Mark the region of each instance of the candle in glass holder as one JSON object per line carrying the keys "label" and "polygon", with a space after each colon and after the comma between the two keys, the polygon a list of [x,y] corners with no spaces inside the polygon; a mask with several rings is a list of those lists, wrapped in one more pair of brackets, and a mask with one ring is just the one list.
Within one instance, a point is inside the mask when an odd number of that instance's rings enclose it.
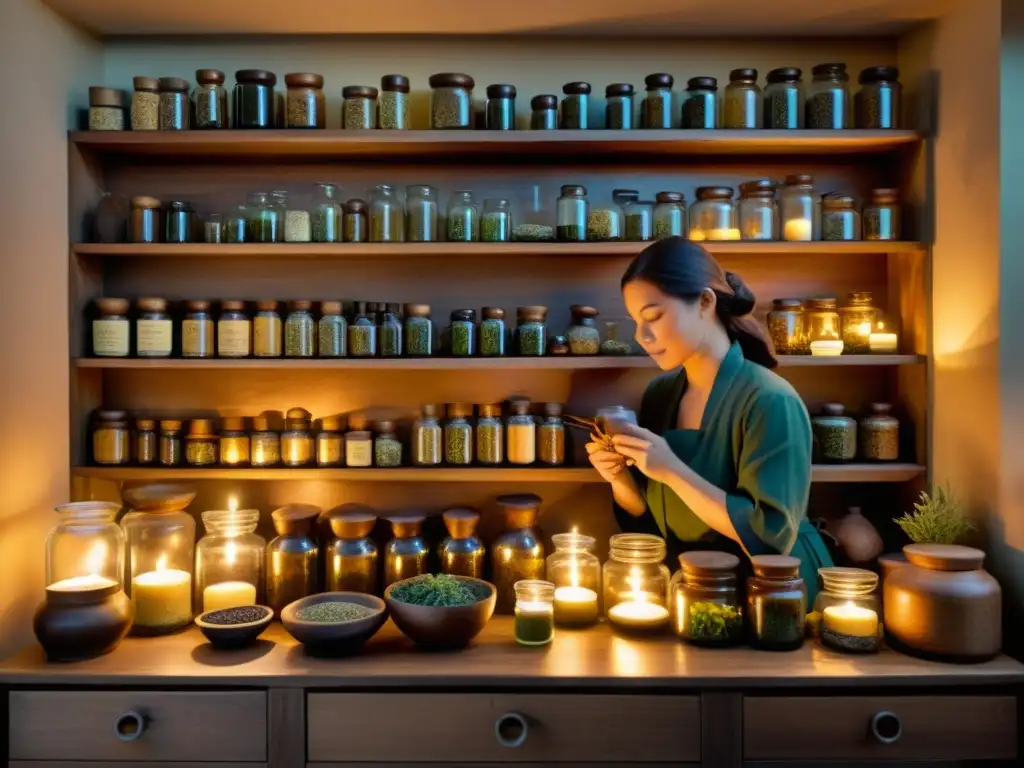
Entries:
{"label": "candle in glass holder", "polygon": [[595,623],[598,617],[598,596],[594,590],[578,586],[565,586],[556,588],[554,595],[554,613],[556,624],[570,626],[583,626]]}
{"label": "candle in glass holder", "polygon": [[607,614],[609,621],[626,629],[641,630],[649,630],[658,628],[668,623],[670,616],[668,609],[662,604],[664,598],[654,593],[642,591],[642,577],[638,568],[633,568],[627,581],[632,590],[623,594],[622,600],[611,607]]}
{"label": "candle in glass holder", "polygon": [[514,635],[518,644],[530,646],[546,645],[552,641],[554,634],[554,622],[553,597],[555,591],[553,583],[541,580],[520,580],[515,583],[514,588],[516,600],[514,610]]}
{"label": "candle in glass holder", "polygon": [[843,635],[855,637],[875,637],[878,633],[878,614],[872,609],[851,604],[827,606],[822,613],[822,628]]}
{"label": "candle in glass holder", "polygon": [[827,357],[840,356],[844,348],[844,342],[841,340],[818,340],[811,342],[810,347],[812,356],[820,356]]}
{"label": "candle in glass holder", "polygon": [[741,240],[741,231],[737,228],[713,228],[707,234],[707,240],[716,241],[720,241]]}
{"label": "candle in glass holder", "polygon": [[702,229],[698,228],[691,228],[688,233],[688,238],[692,241],[704,241],[708,238],[705,233]]}
{"label": "candle in glass holder", "polygon": [[47,590],[62,592],[83,592],[104,589],[118,584],[118,582],[94,573],[89,575],[66,578],[47,586]]}
{"label": "candle in glass holder", "polygon": [[203,591],[203,612],[252,605],[256,604],[256,586],[244,581],[224,581],[207,586]]}
{"label": "candle in glass holder", "polygon": [[794,218],[786,221],[784,225],[783,235],[783,239],[787,241],[811,241],[813,232],[812,223],[809,219],[799,218]]}
{"label": "candle in glass holder", "polygon": [[886,332],[876,331],[869,334],[869,349],[871,353],[880,354],[893,354],[897,352],[898,346],[898,339],[897,334]]}
{"label": "candle in glass holder", "polygon": [[156,570],[139,574],[132,581],[131,597],[135,607],[135,627],[144,631],[161,632],[168,632],[187,625],[191,621],[192,613],[191,574],[186,571],[166,568],[167,557],[159,558]]}

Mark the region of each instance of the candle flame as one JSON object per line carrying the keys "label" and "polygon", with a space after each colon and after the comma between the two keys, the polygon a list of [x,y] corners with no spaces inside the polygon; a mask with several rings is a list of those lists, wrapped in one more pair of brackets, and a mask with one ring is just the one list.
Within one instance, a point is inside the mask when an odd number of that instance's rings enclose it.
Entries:
{"label": "candle flame", "polygon": [[96,575],[103,569],[107,556],[107,545],[102,541],[97,541],[90,550],[85,558],[85,568],[88,574],[92,575]]}
{"label": "candle flame", "polygon": [[160,556],[157,561],[155,571],[163,571],[167,570],[167,554]]}
{"label": "candle flame", "polygon": [[228,542],[225,547],[225,563],[228,565],[235,565],[237,556],[235,542]]}
{"label": "candle flame", "polygon": [[230,495],[228,501],[228,507],[229,511],[234,512],[238,511],[238,501],[236,495]]}
{"label": "candle flame", "polygon": [[629,594],[631,601],[641,603],[646,602],[646,596],[642,589],[642,575],[640,569],[635,566],[631,569],[629,577],[626,580],[632,589]]}
{"label": "candle flame", "polygon": [[871,332],[871,326],[870,322],[862,322],[858,327],[858,334],[862,336],[868,336]]}
{"label": "candle flame", "polygon": [[885,327],[885,326],[884,322],[880,321],[878,321],[877,326],[877,330],[879,331],[883,331]]}

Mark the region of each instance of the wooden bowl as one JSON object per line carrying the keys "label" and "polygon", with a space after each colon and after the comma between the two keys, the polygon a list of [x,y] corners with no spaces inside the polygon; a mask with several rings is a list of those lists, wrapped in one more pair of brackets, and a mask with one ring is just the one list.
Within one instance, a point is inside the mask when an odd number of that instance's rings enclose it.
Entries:
{"label": "wooden bowl", "polygon": [[222,650],[234,650],[244,648],[252,644],[263,632],[271,622],[274,615],[273,610],[265,606],[256,605],[243,607],[262,609],[264,617],[251,622],[242,624],[216,624],[208,622],[208,616],[230,609],[221,609],[205,612],[196,617],[194,621],[214,648]]}
{"label": "wooden bowl", "polygon": [[496,587],[488,582],[470,577],[456,576],[459,580],[486,587],[489,595],[476,602],[465,606],[451,607],[425,606],[402,602],[391,597],[392,591],[396,586],[412,579],[396,582],[386,589],[384,598],[394,622],[405,635],[419,645],[440,648],[462,648],[479,634],[494,613],[496,602]]}
{"label": "wooden bowl", "polygon": [[184,510],[191,504],[196,495],[196,490],[190,486],[178,484],[148,484],[124,489],[122,493],[123,501],[134,510],[152,512],[167,512]]}
{"label": "wooden bowl", "polygon": [[[358,650],[377,632],[387,619],[387,609],[384,601],[375,596],[356,592],[328,592],[301,598],[287,605],[281,612],[281,621],[285,628],[297,642],[302,643],[313,653],[332,655],[350,653]],[[374,613],[362,619],[336,623],[303,621],[297,618],[297,613],[301,608],[326,602],[347,602],[354,603],[373,609]]]}

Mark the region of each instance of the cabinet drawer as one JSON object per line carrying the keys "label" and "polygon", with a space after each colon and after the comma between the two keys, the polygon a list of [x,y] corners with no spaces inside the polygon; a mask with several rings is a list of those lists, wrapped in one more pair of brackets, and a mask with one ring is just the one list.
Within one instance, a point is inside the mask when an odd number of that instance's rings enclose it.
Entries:
{"label": "cabinet drawer", "polygon": [[744,702],[744,757],[748,760],[813,760],[836,759],[922,760],[1013,759],[1017,752],[1016,699],[1008,696],[850,697],[745,697]]}
{"label": "cabinet drawer", "polygon": [[480,762],[503,761],[548,763],[557,761],[639,763],[700,761],[700,705],[698,697],[612,695],[398,694],[360,694],[310,694],[307,702],[308,758],[309,762]]}
{"label": "cabinet drawer", "polygon": [[145,761],[239,761],[262,762],[266,760],[267,730],[267,701],[264,692],[24,691],[10,693],[10,756],[12,760]]}

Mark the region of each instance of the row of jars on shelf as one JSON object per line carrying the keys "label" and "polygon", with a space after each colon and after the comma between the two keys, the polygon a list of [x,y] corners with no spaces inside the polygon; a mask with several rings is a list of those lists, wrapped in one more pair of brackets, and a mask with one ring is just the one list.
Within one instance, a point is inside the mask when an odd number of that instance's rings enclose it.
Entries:
{"label": "row of jars on shelf", "polygon": [[872,292],[849,292],[842,307],[835,296],[825,296],[803,299],[791,298],[775,299],[766,317],[766,322],[777,353],[787,355],[833,356],[843,354],[892,354],[898,351],[898,335],[886,327],[882,312],[875,307]]}
{"label": "row of jars on shelf", "polygon": [[429,305],[355,302],[347,319],[340,301],[321,301],[319,320],[313,314],[313,301],[293,300],[283,321],[276,300],[258,300],[254,316],[250,320],[244,301],[222,301],[220,316],[214,321],[209,300],[188,301],[179,329],[169,313],[167,301],[161,298],[137,299],[134,320],[129,299],[102,298],[95,301],[98,314],[92,321],[92,353],[98,357],[125,357],[168,358],[178,350],[182,358],[263,358],[428,357],[445,354],[455,357],[485,357],[561,355],[628,355],[632,350],[627,342],[619,341],[617,322],[607,322],[604,341],[596,324],[598,309],[582,305],[571,306],[572,323],[563,334],[548,336],[547,306],[518,306],[516,328],[506,327],[505,310],[498,307],[483,307],[478,321],[476,309],[453,309],[449,324],[436,333]]}
{"label": "row of jars on shelf", "polygon": [[864,461],[895,461],[899,459],[900,437],[900,425],[898,419],[892,415],[892,406],[887,403],[871,403],[866,412],[859,420],[845,414],[844,405],[837,403],[827,403],[822,405],[822,412],[812,418],[813,445],[814,461],[822,463],[838,463],[851,462],[857,459]]}
{"label": "row of jars on shelf", "polygon": [[183,440],[183,420],[136,418],[134,432],[127,411],[101,410],[94,413],[92,429],[92,459],[98,465],[222,467],[400,467],[408,460],[416,467],[487,465],[565,465],[566,436],[561,403],[542,403],[535,414],[533,404],[523,397],[508,401],[506,414],[500,402],[476,405],[465,403],[450,403],[445,410],[447,418],[441,423],[442,411],[434,404],[423,405],[419,417],[410,425],[406,442],[399,438],[395,419],[370,420],[362,415],[321,417],[314,425],[311,413],[301,408],[288,409],[281,428],[280,413],[265,413],[255,418],[221,417],[219,431],[215,419],[192,419]]}
{"label": "row of jars on shelf", "polygon": [[[897,67],[875,66],[861,70],[857,95],[851,100],[848,74],[844,63],[826,63],[813,67],[811,83],[804,89],[801,68],[784,67],[770,70],[762,92],[756,68],[733,69],[719,101],[718,79],[705,76],[689,78],[680,106],[674,106],[674,76],[656,72],[645,77],[645,94],[638,97],[631,83],[611,83],[605,88],[605,129],[667,129],[677,125],[685,129],[795,129],[896,128],[900,126],[901,86]],[[180,77],[135,77],[130,102],[122,90],[99,86],[90,87],[89,130],[148,130],[308,128],[323,129],[327,123],[323,75],[312,73],[285,74],[286,93],[276,93],[277,74],[266,70],[237,70],[230,115],[224,73],[215,69],[196,70],[196,84],[189,98],[190,82]],[[486,101],[479,113],[474,110],[474,78],[462,73],[440,73],[431,76],[430,129],[515,130],[517,87],[510,84],[493,84],[486,87]],[[403,130],[412,128],[408,103],[410,80],[403,75],[384,75],[379,88],[354,84],[342,88],[341,128]],[[577,81],[564,84],[560,115],[557,95],[543,94],[531,98],[530,129],[591,129],[591,83]]]}

